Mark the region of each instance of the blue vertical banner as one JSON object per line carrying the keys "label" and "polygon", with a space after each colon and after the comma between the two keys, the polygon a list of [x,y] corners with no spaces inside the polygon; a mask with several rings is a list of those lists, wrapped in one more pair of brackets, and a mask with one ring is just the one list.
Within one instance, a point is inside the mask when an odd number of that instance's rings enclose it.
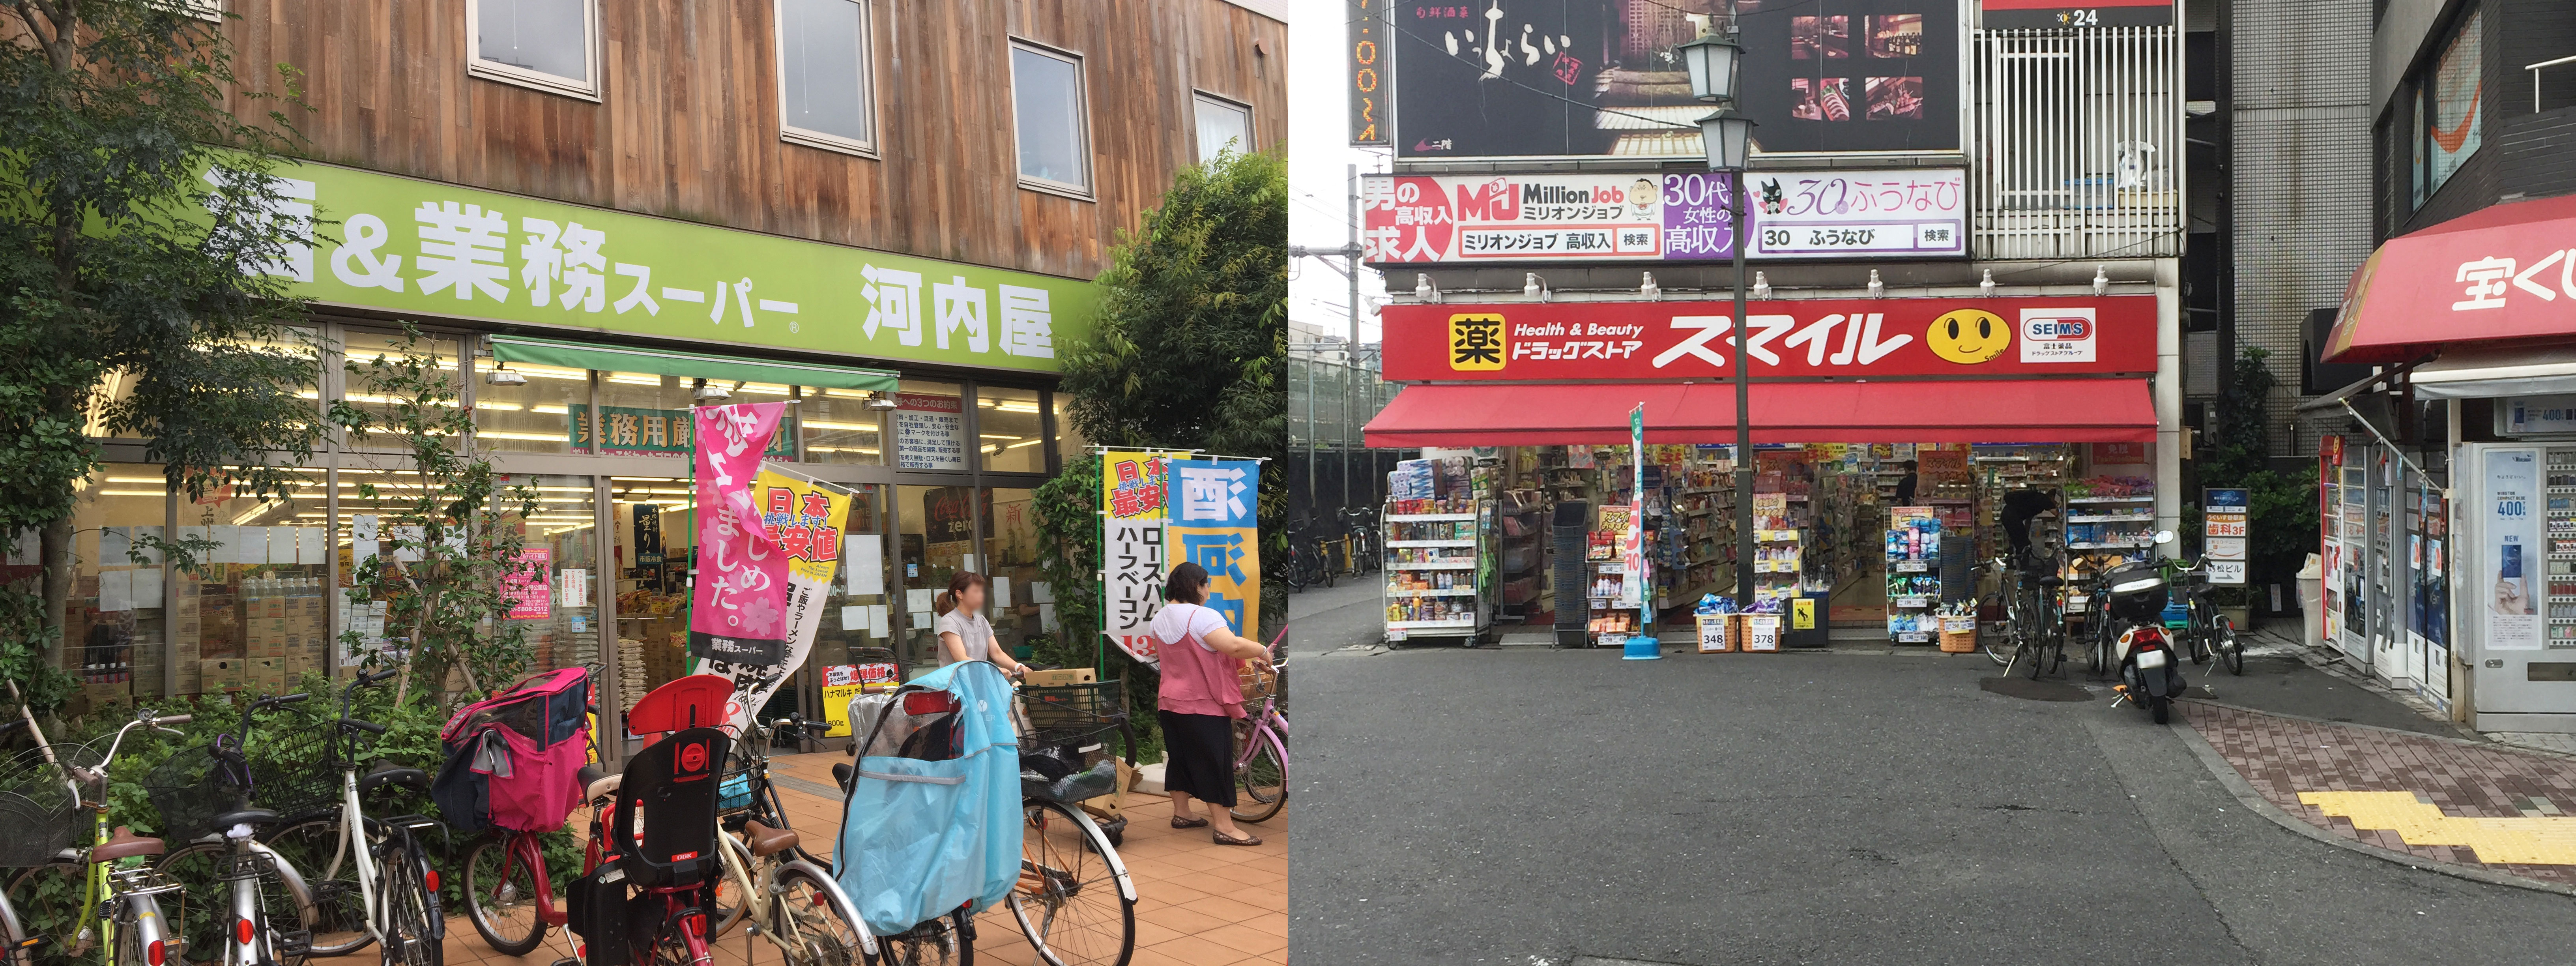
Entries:
{"label": "blue vertical banner", "polygon": [[1233,633],[1249,637],[1258,633],[1259,577],[1257,513],[1259,462],[1254,460],[1169,460],[1167,493],[1166,560],[1197,563],[1211,576],[1205,605],[1225,616]]}

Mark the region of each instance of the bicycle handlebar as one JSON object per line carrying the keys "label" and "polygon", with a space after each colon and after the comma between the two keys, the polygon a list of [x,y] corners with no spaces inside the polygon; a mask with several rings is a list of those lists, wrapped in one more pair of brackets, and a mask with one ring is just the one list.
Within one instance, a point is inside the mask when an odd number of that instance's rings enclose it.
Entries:
{"label": "bicycle handlebar", "polygon": [[342,717],[339,722],[342,726],[380,735],[388,730],[387,726],[354,718]]}
{"label": "bicycle handlebar", "polygon": [[164,716],[153,718],[150,723],[157,727],[164,727],[172,725],[192,723],[194,715],[176,715],[174,716]]}

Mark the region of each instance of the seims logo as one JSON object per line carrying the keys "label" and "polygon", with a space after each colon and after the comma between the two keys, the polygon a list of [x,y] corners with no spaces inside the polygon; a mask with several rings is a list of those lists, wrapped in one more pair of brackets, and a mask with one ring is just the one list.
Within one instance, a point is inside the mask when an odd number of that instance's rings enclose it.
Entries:
{"label": "seims logo", "polygon": [[2089,319],[2073,317],[2044,317],[2026,320],[2028,338],[2055,340],[2080,340],[2091,337],[2092,324]]}

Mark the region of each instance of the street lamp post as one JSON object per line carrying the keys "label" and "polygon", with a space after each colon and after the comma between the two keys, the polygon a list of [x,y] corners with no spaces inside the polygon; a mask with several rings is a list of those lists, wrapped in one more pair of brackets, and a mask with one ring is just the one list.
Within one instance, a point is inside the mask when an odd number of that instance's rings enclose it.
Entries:
{"label": "street lamp post", "polygon": [[[1722,107],[1698,121],[1709,168],[1727,173],[1734,276],[1732,317],[1736,424],[1735,506],[1737,598],[1740,607],[1751,608],[1755,597],[1754,465],[1749,408],[1750,379],[1746,330],[1745,215],[1743,179],[1754,121],[1729,107]],[[1679,46],[1678,52],[1689,71],[1694,96],[1703,101],[1732,103],[1742,48],[1730,37],[1711,33]]]}

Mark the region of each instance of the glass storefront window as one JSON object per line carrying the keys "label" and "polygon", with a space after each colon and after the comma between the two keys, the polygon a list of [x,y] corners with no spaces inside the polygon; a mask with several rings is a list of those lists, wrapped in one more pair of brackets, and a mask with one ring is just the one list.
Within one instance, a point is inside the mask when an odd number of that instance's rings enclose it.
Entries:
{"label": "glass storefront window", "polygon": [[[503,486],[529,486],[535,493],[537,511],[519,522],[523,527],[522,562],[532,574],[530,589],[514,604],[509,620],[523,625],[531,650],[530,671],[600,664],[606,631],[600,624],[602,582],[598,556],[596,503],[591,476],[514,474],[501,477]],[[505,494],[496,501],[516,512],[517,499]],[[483,682],[489,688],[508,682]]]}
{"label": "glass storefront window", "polygon": [[1059,457],[1059,466],[1071,466],[1078,460],[1090,458],[1088,450],[1090,443],[1076,431],[1070,419],[1069,398],[1065,393],[1058,392],[1050,394],[1054,418],[1055,444]]}
{"label": "glass storefront window", "polygon": [[[809,666],[820,669],[821,718],[845,715],[849,700],[870,684],[898,683],[904,677],[896,646],[889,568],[883,486],[859,486],[845,526],[841,563],[827,599]],[[836,718],[830,736],[848,736],[850,724]]]}
{"label": "glass storefront window", "polygon": [[487,448],[500,451],[540,453],[569,453],[586,447],[586,424],[577,424],[571,415],[577,406],[585,406],[589,398],[589,370],[519,363],[507,367],[528,380],[522,385],[496,385],[486,382],[476,387],[474,410],[477,437]]}
{"label": "glass storefront window", "polygon": [[612,555],[617,574],[618,705],[627,709],[650,690],[687,673],[687,612],[689,600],[689,573],[696,530],[690,478],[612,477],[609,485],[613,510]]}
{"label": "glass storefront window", "polygon": [[[137,538],[164,536],[168,506],[159,466],[109,463],[81,485],[81,498],[73,510],[73,578],[63,643],[54,654],[59,667],[75,676],[91,703],[162,695],[170,628],[164,582],[165,569],[151,553],[139,564],[129,552]],[[6,562],[32,578],[42,562],[40,532],[29,530],[16,535]]]}
{"label": "glass storefront window", "polygon": [[418,343],[407,345],[405,334],[355,331],[346,332],[343,343],[346,360],[344,398],[353,405],[371,413],[379,424],[372,438],[352,438],[352,447],[371,450],[402,449],[399,439],[382,431],[384,422],[393,418],[393,397],[376,384],[380,377],[375,365],[380,358],[387,367],[399,366],[407,353],[432,361],[447,383],[451,404],[458,398],[458,343],[454,339],[425,333]]}
{"label": "glass storefront window", "polygon": [[179,694],[215,694],[236,691],[281,693],[294,688],[304,675],[327,672],[329,623],[326,619],[330,547],[326,542],[325,473],[309,471],[312,485],[300,487],[291,500],[264,502],[217,489],[197,503],[182,502],[177,509],[181,540],[203,540],[210,546],[195,553],[199,568],[174,574],[178,611],[175,656]]}
{"label": "glass storefront window", "polygon": [[897,654],[908,678],[940,666],[939,647],[934,627],[935,599],[959,570],[979,570],[981,563],[974,544],[973,488],[965,486],[905,486],[898,486],[900,531],[897,535],[898,566],[901,572],[903,632]]}
{"label": "glass storefront window", "polygon": [[1035,390],[1007,388],[979,385],[975,393],[978,419],[977,432],[985,471],[1041,473],[1046,471],[1043,426],[1039,395]]}
{"label": "glass storefront window", "polygon": [[[599,447],[577,446],[573,452],[613,455],[641,455],[686,458],[690,450],[691,416],[693,380],[657,373],[599,372],[598,396],[601,412],[597,431],[603,444]],[[573,419],[588,419],[588,405],[572,406]]]}
{"label": "glass storefront window", "polygon": [[973,449],[969,442],[966,415],[962,407],[961,387],[955,383],[903,380],[897,397],[898,407],[890,415],[896,453],[895,465],[902,470],[963,473],[971,470]]}
{"label": "glass storefront window", "polygon": [[997,647],[1020,648],[1046,632],[1042,617],[1051,616],[1052,608],[1043,608],[1039,602],[1042,592],[1032,489],[989,489],[983,502],[985,563],[989,585],[987,613],[995,631]]}
{"label": "glass storefront window", "polygon": [[878,465],[886,463],[882,439],[882,422],[879,411],[869,405],[873,393],[859,390],[827,388],[808,388],[797,413],[803,426],[806,457],[809,462]]}

